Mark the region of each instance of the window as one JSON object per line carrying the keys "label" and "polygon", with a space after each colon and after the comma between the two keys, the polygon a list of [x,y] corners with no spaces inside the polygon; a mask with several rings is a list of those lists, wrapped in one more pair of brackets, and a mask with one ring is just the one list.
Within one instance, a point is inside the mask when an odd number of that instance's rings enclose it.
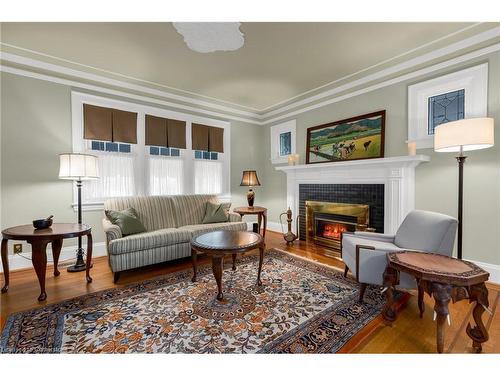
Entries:
{"label": "window", "polygon": [[292,120],[281,124],[275,125],[270,128],[271,134],[271,160],[273,164],[283,163],[287,163],[289,155],[295,154],[296,150],[295,140],[296,138],[296,120]]}
{"label": "window", "polygon": [[[99,157],[100,179],[93,181],[84,181],[83,186],[83,210],[102,209],[103,202],[110,197],[141,195],[212,194],[222,195],[222,200],[230,191],[230,132],[229,123],[175,112],[148,106],[105,98],[83,93],[72,92],[72,113],[73,151],[93,154]],[[187,139],[193,124],[205,124],[209,130],[210,147],[220,147],[220,150],[196,151],[191,149],[191,142]],[[84,113],[106,123],[106,132],[99,126],[84,128]],[[123,118],[127,119],[128,129],[136,127],[136,131],[125,131],[120,126],[123,122]],[[130,138],[126,140],[117,136],[120,131]],[[95,138],[89,136],[89,131],[94,132]],[[76,207],[76,188],[73,207]],[[137,120],[131,122],[133,114]],[[148,145],[149,141],[157,144]],[[148,130],[147,123],[151,124]]]}
{"label": "window", "polygon": [[464,118],[487,117],[488,63],[475,66],[412,85],[408,86],[408,142],[415,142],[418,149],[425,148],[433,148],[434,127],[447,122]]}
{"label": "window", "polygon": [[433,96],[428,99],[428,135],[434,135],[435,127],[441,124],[462,119],[464,118],[464,108],[465,90],[463,89],[435,96]]}

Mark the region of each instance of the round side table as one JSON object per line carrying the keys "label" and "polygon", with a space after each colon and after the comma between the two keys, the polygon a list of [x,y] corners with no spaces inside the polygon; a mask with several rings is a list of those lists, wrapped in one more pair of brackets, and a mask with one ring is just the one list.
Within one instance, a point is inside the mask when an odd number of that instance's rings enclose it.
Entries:
{"label": "round side table", "polygon": [[240,214],[242,217],[246,215],[257,215],[258,217],[258,226],[259,234],[260,234],[262,222],[263,222],[263,229],[262,234],[265,239],[266,230],[267,226],[267,208],[258,206],[253,206],[251,207],[238,207],[234,209],[233,208],[233,212]]}

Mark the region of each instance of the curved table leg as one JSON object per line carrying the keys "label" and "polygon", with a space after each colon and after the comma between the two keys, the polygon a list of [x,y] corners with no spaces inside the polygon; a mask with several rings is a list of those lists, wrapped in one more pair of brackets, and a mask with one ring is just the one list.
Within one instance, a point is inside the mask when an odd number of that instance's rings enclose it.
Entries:
{"label": "curved table leg", "polygon": [[92,282],[92,278],[90,276],[90,269],[92,266],[91,262],[92,260],[93,242],[91,233],[90,232],[87,236],[87,244],[86,265],[86,279],[87,283],[91,283]]}
{"label": "curved table leg", "polygon": [[235,271],[236,269],[236,260],[237,254],[232,254],[232,263],[233,261],[232,270]]}
{"label": "curved table leg", "polygon": [[261,273],[263,262],[264,256],[265,246],[264,244],[260,247],[259,248],[259,264],[258,271],[257,284],[258,286],[262,286],[261,277]]}
{"label": "curved table leg", "polygon": [[223,262],[223,256],[212,256],[212,269],[214,276],[215,277],[218,289],[217,300],[222,301],[223,299],[222,284]]}
{"label": "curved table leg", "polygon": [[418,301],[419,313],[419,317],[422,318],[425,311],[424,296],[424,288],[421,284],[420,280],[417,279],[418,291]]}
{"label": "curved table leg", "polygon": [[384,319],[390,322],[394,321],[396,318],[396,313],[394,307],[394,301],[393,292],[394,286],[399,283],[399,272],[395,269],[387,265],[383,275],[383,285],[388,288],[385,293],[386,295],[386,304],[385,304],[382,312]]}
{"label": "curved table leg", "polygon": [[38,240],[30,242],[32,249],[32,263],[35,269],[40,286],[40,290],[41,292],[38,298],[38,301],[42,301],[46,300],[45,281],[46,269],[47,261],[46,248],[49,241],[43,240]]}
{"label": "curved table leg", "polygon": [[1,290],[2,293],[6,293],[8,291],[9,287],[9,274],[8,251],[8,240],[4,238],[2,239],[1,248],[1,252],[2,264],[4,275],[4,285]]}
{"label": "curved table leg", "polygon": [[431,287],[432,294],[435,300],[435,304],[434,309],[437,315],[436,322],[437,320],[437,326],[436,330],[437,336],[437,349],[438,353],[442,353],[444,348],[444,328],[447,317],[449,313],[448,306],[451,299],[452,286],[447,284],[433,283]]}
{"label": "curved table leg", "polygon": [[196,282],[197,278],[197,252],[195,249],[191,249],[191,255],[193,270],[193,275],[191,280],[192,282]]}
{"label": "curved table leg", "polygon": [[60,254],[62,247],[63,241],[62,239],[52,240],[52,250],[54,265],[54,276],[59,276],[60,274],[59,270],[58,269],[58,262]]}
{"label": "curved table leg", "polygon": [[489,336],[487,331],[482,321],[482,315],[485,310],[489,305],[488,296],[488,291],[484,283],[470,286],[470,301],[477,301],[473,311],[473,317],[476,325],[473,328],[469,322],[466,330],[467,334],[473,341],[473,346],[474,350],[478,353],[482,351],[482,344],[488,340]]}
{"label": "curved table leg", "polygon": [[260,213],[258,215],[257,213],[258,225],[258,232],[260,235],[261,231],[262,221],[262,217]]}
{"label": "curved table leg", "polygon": [[266,210],[263,214],[263,236],[265,239],[266,234],[267,222],[267,212]]}

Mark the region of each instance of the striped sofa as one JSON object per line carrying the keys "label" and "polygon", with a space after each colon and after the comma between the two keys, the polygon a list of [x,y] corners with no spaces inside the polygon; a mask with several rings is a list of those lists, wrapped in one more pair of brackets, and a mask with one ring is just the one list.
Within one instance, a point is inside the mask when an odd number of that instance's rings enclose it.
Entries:
{"label": "striped sofa", "polygon": [[208,224],[202,224],[207,201],[217,202],[217,197],[213,195],[185,195],[180,196],[123,197],[106,200],[105,205],[105,210],[122,210],[132,207],[137,211],[139,218],[146,228],[147,232],[122,237],[120,228],[110,222],[107,218],[103,218],[103,226],[106,236],[106,244],[109,263],[114,275],[115,283],[118,279],[121,271],[190,256],[190,241],[192,237],[201,233],[217,230],[247,230],[246,223],[242,222],[240,215],[234,213],[230,213],[228,222]]}

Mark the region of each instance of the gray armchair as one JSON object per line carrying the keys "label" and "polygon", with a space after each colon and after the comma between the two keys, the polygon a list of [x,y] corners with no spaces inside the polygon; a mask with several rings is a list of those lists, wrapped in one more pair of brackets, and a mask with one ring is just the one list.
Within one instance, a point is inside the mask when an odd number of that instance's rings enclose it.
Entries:
{"label": "gray armchair", "polygon": [[[426,251],[451,256],[453,249],[458,222],[455,218],[439,213],[415,210],[409,213],[401,224],[395,235],[383,234],[368,232],[343,233],[342,241],[341,257],[346,265],[344,277],[349,270],[361,285],[359,298],[362,302],[367,284],[383,285],[383,274],[387,264],[386,255],[389,252],[405,250]],[[405,273],[401,273],[399,287],[406,289],[416,288],[415,280]]]}

